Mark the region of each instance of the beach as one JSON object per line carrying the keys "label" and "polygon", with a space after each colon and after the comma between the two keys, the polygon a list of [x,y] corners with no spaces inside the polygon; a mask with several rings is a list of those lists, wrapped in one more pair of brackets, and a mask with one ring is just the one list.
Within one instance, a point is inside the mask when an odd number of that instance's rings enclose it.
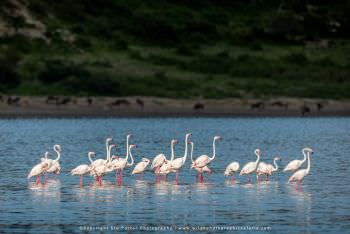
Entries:
{"label": "beach", "polygon": [[331,116],[350,116],[350,100],[344,100],[304,99],[294,98],[286,98],[242,99],[238,98],[224,99],[198,99],[194,100],[184,99],[174,99],[154,97],[78,97],[52,96],[48,97],[16,96],[3,97],[0,106],[0,118],[37,118],[60,117],[256,117],[275,117],[291,117],[304,116],[308,117]]}

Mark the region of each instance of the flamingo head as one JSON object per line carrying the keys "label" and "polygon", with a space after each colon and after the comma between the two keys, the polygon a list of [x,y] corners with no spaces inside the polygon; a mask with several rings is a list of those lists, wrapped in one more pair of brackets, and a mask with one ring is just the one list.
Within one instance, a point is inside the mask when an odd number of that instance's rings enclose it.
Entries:
{"label": "flamingo head", "polygon": [[132,134],[128,134],[127,137],[127,139],[130,139],[132,136]]}
{"label": "flamingo head", "polygon": [[129,147],[129,149],[135,148],[138,147],[134,144],[131,144]]}
{"label": "flamingo head", "polygon": [[187,133],[186,136],[187,139],[189,137],[192,136],[192,133]]}
{"label": "flamingo head", "polygon": [[61,146],[59,144],[55,144],[53,148],[55,151],[61,152]]}
{"label": "flamingo head", "polygon": [[49,152],[47,150],[45,153],[45,158],[47,159],[49,155]]}
{"label": "flamingo head", "polygon": [[106,144],[109,144],[112,140],[111,136],[110,138],[109,136],[106,140]]}
{"label": "flamingo head", "polygon": [[305,151],[309,153],[311,155],[314,153],[312,149],[308,147],[306,148],[304,148],[303,151]]}
{"label": "flamingo head", "polygon": [[279,157],[275,157],[274,160],[277,161],[281,161],[281,158]]}
{"label": "flamingo head", "polygon": [[89,152],[88,153],[89,158],[90,157],[94,157],[95,156],[95,152],[91,152],[93,151]]}
{"label": "flamingo head", "polygon": [[260,156],[261,154],[261,150],[259,148],[254,151],[256,155]]}
{"label": "flamingo head", "polygon": [[148,163],[150,162],[150,160],[146,158],[142,158],[142,161]]}
{"label": "flamingo head", "polygon": [[215,135],[214,140],[222,140],[222,137],[220,136],[216,136]]}
{"label": "flamingo head", "polygon": [[170,142],[173,144],[177,144],[178,142],[178,140],[174,139]]}

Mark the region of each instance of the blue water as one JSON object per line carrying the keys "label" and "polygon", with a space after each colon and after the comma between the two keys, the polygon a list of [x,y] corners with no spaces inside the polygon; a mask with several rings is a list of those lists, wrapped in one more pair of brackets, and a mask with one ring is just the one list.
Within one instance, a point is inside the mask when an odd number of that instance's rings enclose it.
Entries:
{"label": "blue water", "polygon": [[[281,233],[337,233],[350,231],[350,133],[350,118],[212,118],[151,118],[147,119],[54,119],[0,120],[0,233],[52,233],[57,232],[78,233],[89,228],[95,232],[102,230],[109,232],[134,228],[136,233],[146,226],[168,228],[163,233],[173,230],[183,232],[182,228],[203,228],[203,232],[217,233],[222,231],[212,228],[267,228],[264,232]],[[70,176],[69,171],[76,166],[88,162],[87,152],[92,150],[96,152],[98,157],[105,157],[104,139],[110,135],[118,145],[116,154],[125,155],[125,135],[132,132],[134,136],[131,142],[137,144],[138,148],[134,150],[134,156],[137,162],[143,157],[153,158],[157,154],[163,152],[170,155],[170,139],[175,138],[180,141],[175,149],[178,156],[183,154],[185,132],[193,132],[192,140],[195,144],[194,155],[211,154],[213,135],[223,135],[223,140],[217,144],[217,156],[211,165],[214,174],[204,177],[204,183],[196,182],[194,170],[190,171],[190,160],[181,172],[179,185],[175,184],[173,174],[167,180],[156,184],[152,172],[147,172],[142,180],[130,175],[131,169],[127,169],[122,186],[114,184],[114,174],[106,175],[102,188],[96,186],[91,178],[84,177],[84,188],[79,188],[79,178]],[[305,179],[302,191],[296,191],[293,185],[286,184],[289,175],[280,171],[272,176],[269,182],[247,184],[247,178],[237,176],[237,183],[226,182],[223,172],[229,161],[239,161],[241,165],[249,161],[255,160],[254,149],[258,147],[262,149],[262,160],[271,163],[273,157],[277,155],[281,157],[283,167],[289,160],[302,158],[301,149],[307,146],[314,149],[311,165],[311,174]],[[38,161],[43,153],[49,149],[53,155],[52,146],[57,143],[62,145],[61,163],[63,170],[59,176],[50,176],[47,186],[35,186],[34,180],[26,180],[27,173]],[[246,233],[257,231],[241,231]]]}

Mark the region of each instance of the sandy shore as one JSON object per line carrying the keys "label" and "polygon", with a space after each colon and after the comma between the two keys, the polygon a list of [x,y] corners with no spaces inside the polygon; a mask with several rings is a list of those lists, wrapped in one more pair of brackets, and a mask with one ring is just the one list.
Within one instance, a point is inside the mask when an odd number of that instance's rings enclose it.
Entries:
{"label": "sandy shore", "polygon": [[55,97],[48,100],[44,97],[12,96],[10,102],[6,96],[0,103],[0,118],[30,118],[63,117],[180,117],[184,116],[203,117],[240,117],[271,116],[305,116],[350,116],[350,100],[344,100],[340,101],[336,100],[300,99],[288,98],[260,99],[233,99],[211,100],[210,99],[200,100],[173,99],[153,97],[93,97],[89,98],[83,97],[58,97],[57,101]]}

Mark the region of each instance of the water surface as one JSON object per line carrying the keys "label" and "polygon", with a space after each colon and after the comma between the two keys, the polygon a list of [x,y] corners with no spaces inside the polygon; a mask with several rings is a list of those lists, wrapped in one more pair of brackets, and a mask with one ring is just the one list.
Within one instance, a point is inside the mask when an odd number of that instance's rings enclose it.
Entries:
{"label": "water surface", "polygon": [[[242,226],[269,227],[269,232],[280,233],[320,233],[350,231],[350,179],[349,174],[350,156],[350,118],[344,118],[164,118],[151,118],[147,119],[54,119],[0,120],[0,233],[21,232],[25,233],[80,232],[82,227],[99,228],[112,232],[111,227],[120,228],[130,225],[135,228],[143,226],[182,228],[191,227],[238,227]],[[115,154],[125,155],[125,135],[132,132],[134,136],[131,142],[137,144],[138,148],[134,150],[134,156],[137,162],[143,157],[153,158],[158,153],[170,154],[170,139],[175,138],[180,141],[176,148],[176,156],[182,156],[184,149],[184,134],[189,131],[193,133],[192,140],[195,144],[195,157],[204,154],[211,154],[213,135],[223,135],[223,140],[217,144],[217,156],[211,165],[214,174],[204,177],[204,183],[198,183],[188,161],[180,175],[180,183],[176,186],[173,174],[167,180],[156,184],[153,174],[148,171],[142,179],[130,175],[131,168],[126,171],[122,187],[114,184],[114,174],[107,175],[102,187],[97,187],[89,177],[84,178],[85,186],[79,189],[79,178],[70,176],[69,171],[77,165],[87,163],[87,151],[96,151],[98,157],[105,157],[104,139],[110,135],[118,145]],[[289,175],[279,172],[272,176],[269,182],[247,184],[247,178],[237,176],[236,184],[225,180],[223,173],[226,165],[232,161],[239,161],[241,165],[249,161],[255,160],[254,149],[258,147],[262,150],[262,160],[271,163],[274,156],[281,156],[283,167],[289,160],[302,158],[301,149],[307,146],[312,147],[315,153],[311,163],[311,174],[305,179],[302,191],[296,191],[294,186],[286,184]],[[45,151],[50,150],[53,156],[52,146],[57,143],[62,145],[62,153],[61,162],[63,170],[59,176],[50,176],[47,186],[34,186],[34,180],[27,181],[26,177],[32,166],[36,164]],[[217,230],[206,230],[212,233],[221,232]]]}

